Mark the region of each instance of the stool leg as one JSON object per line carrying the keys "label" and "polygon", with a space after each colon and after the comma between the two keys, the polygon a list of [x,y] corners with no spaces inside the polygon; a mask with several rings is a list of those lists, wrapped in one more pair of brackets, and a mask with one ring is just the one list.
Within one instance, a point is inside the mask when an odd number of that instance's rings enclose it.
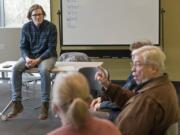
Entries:
{"label": "stool leg", "polygon": [[10,101],[9,102],[4,109],[0,112],[0,116],[1,120],[7,120],[6,115],[3,114],[11,107],[13,101],[12,100]]}

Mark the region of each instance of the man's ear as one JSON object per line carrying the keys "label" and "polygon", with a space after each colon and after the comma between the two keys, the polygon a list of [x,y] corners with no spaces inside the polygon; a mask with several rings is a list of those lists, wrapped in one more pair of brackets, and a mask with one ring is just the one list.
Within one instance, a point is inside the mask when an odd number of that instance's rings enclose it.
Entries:
{"label": "man's ear", "polygon": [[152,73],[156,75],[158,72],[159,74],[159,68],[157,66],[153,65],[152,66],[152,70],[153,72]]}

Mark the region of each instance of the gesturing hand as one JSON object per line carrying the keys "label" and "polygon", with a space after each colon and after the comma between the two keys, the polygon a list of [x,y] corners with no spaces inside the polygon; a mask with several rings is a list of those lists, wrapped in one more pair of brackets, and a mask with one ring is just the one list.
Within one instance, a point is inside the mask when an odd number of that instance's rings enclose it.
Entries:
{"label": "gesturing hand", "polygon": [[90,109],[94,111],[95,111],[100,108],[101,101],[101,97],[99,97],[97,98],[92,100],[92,101],[90,105]]}
{"label": "gesturing hand", "polygon": [[95,79],[99,81],[103,87],[107,88],[109,86],[110,82],[109,80],[107,71],[103,68],[102,67],[98,67],[99,69],[99,70],[95,75]]}

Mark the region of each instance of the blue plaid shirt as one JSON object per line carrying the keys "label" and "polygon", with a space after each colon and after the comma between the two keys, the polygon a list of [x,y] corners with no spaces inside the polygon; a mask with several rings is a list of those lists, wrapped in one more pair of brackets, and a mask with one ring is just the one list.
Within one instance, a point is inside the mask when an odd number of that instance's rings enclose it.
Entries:
{"label": "blue plaid shirt", "polygon": [[57,57],[56,47],[57,43],[57,30],[55,25],[50,22],[46,20],[44,20],[42,24],[38,27],[31,21],[25,24],[24,25],[21,32],[20,47],[22,57],[36,58],[40,58],[42,60],[46,59],[50,57]]}

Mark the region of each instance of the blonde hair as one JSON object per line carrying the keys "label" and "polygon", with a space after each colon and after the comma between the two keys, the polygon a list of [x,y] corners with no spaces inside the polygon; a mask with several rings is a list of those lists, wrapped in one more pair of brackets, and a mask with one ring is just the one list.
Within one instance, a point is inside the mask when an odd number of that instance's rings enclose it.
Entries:
{"label": "blonde hair", "polygon": [[160,48],[156,46],[145,46],[143,47],[142,47],[133,51],[132,54],[133,58],[136,55],[141,55],[143,57],[145,65],[146,64],[150,64],[156,66],[159,71],[159,74],[163,74],[165,71],[165,61],[166,57],[164,53],[161,49],[162,48]]}
{"label": "blonde hair", "polygon": [[66,73],[59,73],[56,77],[52,93],[52,102],[60,107],[63,112],[65,115],[65,119],[66,123],[69,123],[75,126],[76,127],[80,127],[84,122],[89,114],[88,107],[88,102],[90,102],[91,98],[90,94],[89,87],[88,83],[86,79],[81,73],[75,72],[70,72]]}

